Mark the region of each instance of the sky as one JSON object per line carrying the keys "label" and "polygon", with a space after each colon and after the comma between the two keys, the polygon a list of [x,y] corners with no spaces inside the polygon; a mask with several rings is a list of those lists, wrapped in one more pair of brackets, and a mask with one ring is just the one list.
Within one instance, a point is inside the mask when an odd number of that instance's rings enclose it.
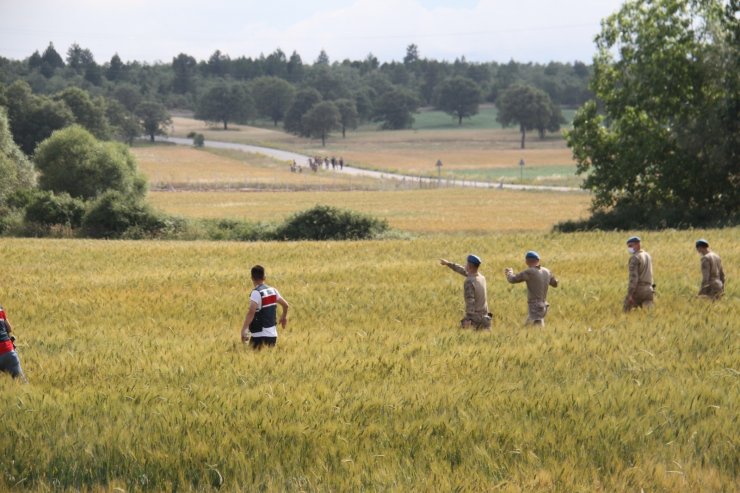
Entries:
{"label": "sky", "polygon": [[241,0],[0,0],[0,56],[17,60],[29,57],[35,49],[42,53],[50,41],[64,58],[72,43],[90,49],[98,63],[107,62],[116,52],[124,61],[169,62],[181,52],[200,60],[207,59],[216,49],[231,57],[268,55],[280,47],[288,56],[295,50],[306,63],[313,63],[324,48],[331,61],[361,60],[371,53],[382,62],[403,60],[408,44],[417,44],[420,57],[452,61],[463,56],[470,62],[510,61],[545,63],[550,61],[571,62],[576,60],[590,62],[595,51],[593,39],[600,29],[600,20],[619,10],[622,0]]}

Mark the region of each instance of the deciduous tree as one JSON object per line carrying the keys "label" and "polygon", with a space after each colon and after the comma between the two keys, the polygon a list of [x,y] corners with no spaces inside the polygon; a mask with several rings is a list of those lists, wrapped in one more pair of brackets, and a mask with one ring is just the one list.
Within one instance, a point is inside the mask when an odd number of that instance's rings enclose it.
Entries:
{"label": "deciduous tree", "polygon": [[460,126],[464,118],[469,118],[478,113],[482,94],[480,87],[472,80],[468,78],[460,76],[456,76],[448,79],[439,84],[435,92],[436,107],[457,118]]}
{"label": "deciduous tree", "polygon": [[165,107],[160,103],[153,101],[144,101],[137,106],[135,113],[139,118],[142,126],[146,134],[150,136],[150,139],[153,143],[156,135],[166,135],[167,128],[171,123],[171,119]]}
{"label": "deciduous tree", "polygon": [[113,97],[122,104],[124,105],[129,112],[134,112],[136,108],[143,99],[140,89],[132,84],[127,83],[123,83],[117,85],[113,93]]}
{"label": "deciduous tree", "polygon": [[404,89],[394,88],[382,94],[376,103],[374,120],[382,123],[382,128],[387,129],[397,129],[410,128],[414,120],[412,114],[418,107],[418,100],[414,95]]}
{"label": "deciduous tree", "polygon": [[271,119],[275,127],[282,120],[293,101],[295,91],[292,85],[288,82],[280,78],[264,76],[254,79],[251,86],[252,94],[258,113],[264,117]]}
{"label": "deciduous tree", "polygon": [[106,115],[111,127],[111,133],[113,137],[129,145],[133,144],[134,139],[142,135],[143,129],[140,124],[138,117],[124,107],[121,103],[116,100],[108,100],[105,105],[106,109]]}
{"label": "deciduous tree", "polygon": [[737,223],[740,213],[740,46],[736,3],[717,0],[631,0],[602,22],[602,29],[596,40],[598,52],[594,60],[594,76],[590,86],[596,97],[577,112],[573,130],[567,133],[568,145],[572,148],[580,173],[587,173],[584,186],[592,191],[594,217],[610,217],[618,219],[611,227],[657,227]]}
{"label": "deciduous tree", "polygon": [[33,154],[37,144],[51,135],[54,130],[63,128],[74,123],[75,117],[67,105],[61,101],[56,101],[44,96],[38,96],[33,94],[29,85],[23,81],[16,81],[7,88],[5,92],[11,131],[14,140],[27,155]]}
{"label": "deciduous tree", "polygon": [[302,118],[311,108],[322,100],[322,95],[315,89],[311,88],[307,88],[298,91],[291,106],[285,116],[284,123],[284,129],[288,132],[298,135],[304,136],[308,136],[307,132],[304,132]]}
{"label": "deciduous tree", "polygon": [[195,114],[195,118],[210,122],[218,122],[223,124],[223,129],[227,131],[229,122],[246,122],[254,113],[254,102],[245,83],[229,83],[222,79],[209,87],[199,98]]}
{"label": "deciduous tree", "polygon": [[303,116],[303,127],[310,137],[322,138],[322,146],[325,146],[326,139],[329,135],[331,131],[337,129],[339,125],[340,115],[338,110],[334,103],[329,101],[324,101],[317,104]]}
{"label": "deciduous tree", "polygon": [[35,186],[35,173],[33,164],[20,149],[13,140],[6,113],[4,108],[0,107],[0,178],[0,206],[4,201],[8,194],[19,189],[27,189]]}
{"label": "deciduous tree", "polygon": [[94,102],[87,92],[77,87],[69,87],[53,96],[55,100],[64,102],[72,112],[75,118],[75,122],[84,127],[99,139],[105,139],[109,138],[109,126],[105,112],[105,105],[98,102]]}
{"label": "deciduous tree", "polygon": [[40,172],[39,183],[40,188],[58,193],[66,192],[75,197],[85,199],[93,198],[108,190],[115,190],[128,195],[144,196],[145,188],[145,179],[138,172],[135,159],[123,144],[111,142],[100,142],[90,133],[80,126],[74,125],[55,132],[51,137],[40,144],[34,156],[34,161]]}
{"label": "deciduous tree", "polygon": [[505,126],[515,123],[519,125],[521,134],[521,148],[525,149],[526,130],[547,129],[552,120],[553,103],[545,92],[530,86],[516,84],[505,90],[499,97],[497,101],[498,114],[497,119]]}
{"label": "deciduous tree", "polygon": [[346,129],[353,129],[357,128],[359,121],[358,111],[354,101],[349,99],[340,99],[334,102],[340,114],[340,118],[339,122],[342,130],[342,137],[346,138]]}

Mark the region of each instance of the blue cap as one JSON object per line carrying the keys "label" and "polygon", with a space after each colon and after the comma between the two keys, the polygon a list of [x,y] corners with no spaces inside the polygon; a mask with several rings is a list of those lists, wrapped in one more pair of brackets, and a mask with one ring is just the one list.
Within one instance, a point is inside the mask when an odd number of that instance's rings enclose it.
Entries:
{"label": "blue cap", "polygon": [[481,260],[478,256],[471,254],[467,256],[467,262],[468,262],[475,265],[479,265],[483,262]]}
{"label": "blue cap", "polygon": [[709,247],[709,246],[708,242],[704,239],[698,239],[695,244],[697,248],[702,247]]}
{"label": "blue cap", "polygon": [[636,236],[632,236],[627,240],[627,244],[635,242],[641,242],[641,241],[640,237]]}
{"label": "blue cap", "polygon": [[533,251],[528,251],[525,255],[525,259],[533,259],[540,260],[539,254],[537,252]]}

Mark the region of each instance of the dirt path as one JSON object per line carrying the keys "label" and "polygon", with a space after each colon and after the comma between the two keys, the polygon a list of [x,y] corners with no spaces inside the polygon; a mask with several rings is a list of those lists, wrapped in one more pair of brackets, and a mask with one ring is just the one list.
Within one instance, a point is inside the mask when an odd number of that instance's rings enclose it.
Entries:
{"label": "dirt path", "polygon": [[[334,172],[385,180],[395,180],[429,186],[479,188],[492,188],[517,190],[553,191],[558,192],[585,193],[583,189],[571,187],[496,183],[472,180],[454,179],[441,179],[425,176],[415,176],[364,169],[345,165],[343,170]],[[295,160],[298,165],[308,169],[308,163],[309,157],[298,153],[276,149],[244,144],[205,140],[205,147],[236,150],[244,152],[266,155],[275,159],[288,162]],[[173,137],[158,137],[157,141],[170,142],[181,145],[192,145],[192,139]]]}

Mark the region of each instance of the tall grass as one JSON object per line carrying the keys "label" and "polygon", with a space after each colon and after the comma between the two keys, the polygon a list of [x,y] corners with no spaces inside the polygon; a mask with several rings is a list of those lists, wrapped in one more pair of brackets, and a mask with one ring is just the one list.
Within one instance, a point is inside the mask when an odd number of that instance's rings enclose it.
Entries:
{"label": "tall grass", "polygon": [[[488,235],[467,240],[455,236],[362,243],[179,243],[0,239],[4,269],[0,300],[15,324],[22,362],[32,384],[23,386],[1,377],[0,490],[211,491],[377,491],[738,491],[740,462],[738,451],[738,296],[736,265],[740,262],[740,229],[643,234],[644,245],[653,255],[658,292],[655,311],[621,314],[627,262],[622,233]],[[237,342],[246,305],[249,267],[258,262],[267,266],[269,279],[291,303],[291,319],[275,350],[253,353]],[[523,251],[535,247],[562,282],[550,295],[551,308],[545,330],[524,329],[525,288],[506,284],[502,271],[505,266],[521,267]],[[495,318],[491,334],[456,330],[462,307],[462,278],[437,264],[438,256],[460,260],[471,250],[481,256]],[[730,281],[726,298],[716,304],[694,299],[699,271],[691,240],[706,235],[723,258]]]}

